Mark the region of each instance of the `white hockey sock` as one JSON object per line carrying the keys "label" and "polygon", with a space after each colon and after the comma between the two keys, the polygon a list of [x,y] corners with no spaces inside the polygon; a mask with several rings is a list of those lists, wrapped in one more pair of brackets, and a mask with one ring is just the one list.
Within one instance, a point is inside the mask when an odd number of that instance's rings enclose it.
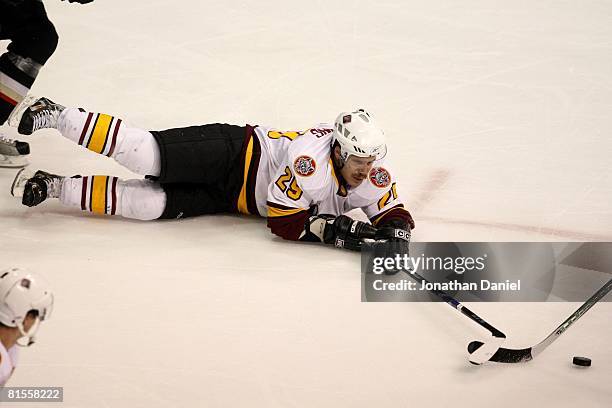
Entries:
{"label": "white hockey sock", "polygon": [[64,178],[62,182],[60,201],[67,206],[99,214],[120,215],[126,218],[142,220],[153,220],[159,218],[163,213],[166,203],[166,194],[159,184],[153,181],[140,179],[122,180],[116,177],[95,175],[91,176]]}
{"label": "white hockey sock", "polygon": [[161,162],[159,146],[150,132],[141,129],[128,127],[121,119],[106,114],[87,112],[74,108],[66,108],[60,115],[57,128],[63,136],[84,147],[99,154],[114,158],[119,163],[128,169],[138,174],[156,176],[160,175]]}

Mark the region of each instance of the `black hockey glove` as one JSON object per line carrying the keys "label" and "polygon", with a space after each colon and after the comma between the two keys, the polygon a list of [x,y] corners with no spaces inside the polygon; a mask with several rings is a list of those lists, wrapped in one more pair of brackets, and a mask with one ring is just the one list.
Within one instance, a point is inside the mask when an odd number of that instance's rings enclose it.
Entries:
{"label": "black hockey glove", "polygon": [[390,242],[410,242],[411,234],[410,229],[406,229],[401,227],[395,227],[390,225],[386,225],[378,229],[375,235],[375,239],[378,240]]}
{"label": "black hockey glove", "polygon": [[305,232],[301,240],[306,241],[319,241],[328,244],[332,244],[336,247],[357,251],[361,250],[361,241],[366,238],[375,239],[376,228],[367,223],[351,219],[349,216],[341,215],[336,217],[323,214],[310,217],[305,226]]}
{"label": "black hockey glove", "polygon": [[93,2],[95,0],[67,0],[71,3],[75,3],[74,2],[81,4],[85,4]]}
{"label": "black hockey glove", "polygon": [[[389,222],[378,229],[375,236],[375,256],[390,258],[394,258],[398,255],[400,256],[409,255],[409,245],[411,237],[411,233],[409,225],[398,220]],[[391,275],[400,271],[398,270],[385,270],[385,274]]]}

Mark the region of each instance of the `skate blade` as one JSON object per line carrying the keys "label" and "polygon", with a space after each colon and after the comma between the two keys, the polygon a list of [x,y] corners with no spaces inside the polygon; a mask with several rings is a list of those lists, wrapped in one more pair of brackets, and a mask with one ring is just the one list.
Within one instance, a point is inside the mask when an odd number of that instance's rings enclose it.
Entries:
{"label": "skate blade", "polygon": [[11,196],[18,198],[22,198],[24,193],[26,183],[33,175],[28,172],[26,168],[23,168],[17,173],[15,177],[11,186]]}
{"label": "skate blade", "polygon": [[24,112],[33,104],[40,98],[34,95],[27,95],[13,110],[7,121],[8,125],[15,128],[18,128],[20,122]]}
{"label": "skate blade", "polygon": [[14,156],[9,156],[0,154],[0,168],[21,168],[26,167],[30,163],[24,155]]}

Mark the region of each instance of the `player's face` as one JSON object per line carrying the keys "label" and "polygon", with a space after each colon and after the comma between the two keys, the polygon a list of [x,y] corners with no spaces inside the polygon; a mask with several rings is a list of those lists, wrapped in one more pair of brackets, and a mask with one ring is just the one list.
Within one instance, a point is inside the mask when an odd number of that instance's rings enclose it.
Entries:
{"label": "player's face", "polygon": [[350,155],[341,170],[341,174],[350,186],[356,187],[362,183],[367,178],[375,160],[375,156],[365,157],[357,157]]}
{"label": "player's face", "polygon": [[23,323],[23,327],[25,332],[28,332],[36,321],[36,317],[31,314],[28,314],[24,320]]}

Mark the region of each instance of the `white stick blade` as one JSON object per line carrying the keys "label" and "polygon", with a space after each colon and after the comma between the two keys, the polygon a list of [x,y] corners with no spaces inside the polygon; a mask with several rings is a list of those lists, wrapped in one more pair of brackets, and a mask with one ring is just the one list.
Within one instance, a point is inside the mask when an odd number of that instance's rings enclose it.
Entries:
{"label": "white stick blade", "polygon": [[491,337],[491,338],[474,351],[469,355],[469,361],[474,364],[480,365],[489,360],[497,351],[501,346],[505,339],[497,337]]}

